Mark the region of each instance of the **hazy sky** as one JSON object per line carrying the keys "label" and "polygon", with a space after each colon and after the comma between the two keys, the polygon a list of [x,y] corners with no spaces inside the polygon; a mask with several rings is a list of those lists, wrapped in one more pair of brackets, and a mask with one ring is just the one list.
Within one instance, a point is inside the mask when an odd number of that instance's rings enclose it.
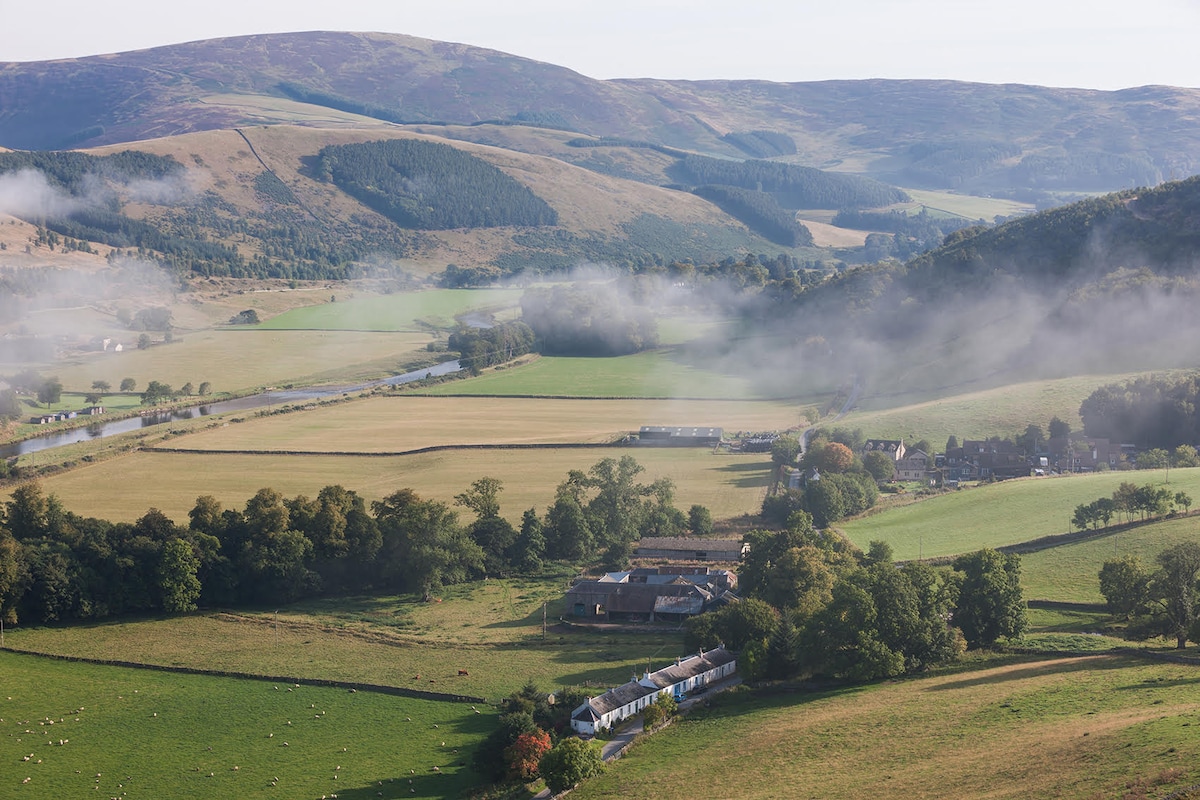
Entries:
{"label": "hazy sky", "polygon": [[592,77],[737,78],[800,81],[846,78],[937,78],[1109,89],[1155,84],[1200,87],[1200,63],[1195,42],[1200,26],[1200,0],[1012,0],[984,3],[973,0],[613,0],[581,3],[558,0],[291,0],[287,2],[123,0],[0,0],[0,61],[26,61],[100,54],[222,36],[305,30],[383,31],[473,44],[571,68]]}

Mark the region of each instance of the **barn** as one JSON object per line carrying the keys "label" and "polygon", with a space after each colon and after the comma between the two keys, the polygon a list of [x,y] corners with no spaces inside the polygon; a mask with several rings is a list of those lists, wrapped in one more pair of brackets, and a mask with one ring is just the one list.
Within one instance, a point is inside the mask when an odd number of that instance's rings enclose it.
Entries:
{"label": "barn", "polygon": [[641,426],[638,435],[638,442],[643,445],[652,446],[715,447],[720,444],[723,434],[723,429],[718,427],[659,426]]}

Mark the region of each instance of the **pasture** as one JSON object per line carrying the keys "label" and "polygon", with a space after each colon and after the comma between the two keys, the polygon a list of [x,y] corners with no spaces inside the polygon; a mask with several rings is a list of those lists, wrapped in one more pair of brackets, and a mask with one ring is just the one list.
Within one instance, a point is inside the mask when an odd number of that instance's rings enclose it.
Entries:
{"label": "pasture", "polygon": [[686,509],[693,504],[706,505],[717,520],[759,510],[773,469],[768,455],[713,455],[710,450],[691,448],[590,448],[584,449],[478,450],[445,451],[405,456],[302,456],[223,454],[177,454],[147,450],[80,467],[42,480],[45,491],[57,495],[67,508],[80,514],[118,521],[133,521],[154,506],[176,521],[184,521],[199,495],[213,495],[226,507],[242,507],[258,488],[271,487],[288,497],[303,494],[313,497],[326,485],[339,484],[357,492],[369,502],[408,487],[421,496],[450,503],[475,480],[488,475],[501,478],[506,484],[500,498],[504,516],[517,524],[525,508],[537,508],[541,513],[553,500],[555,489],[571,469],[585,470],[603,458],[630,455],[646,468],[639,479],[646,484],[662,476],[675,481],[677,507]]}
{"label": "pasture", "polygon": [[[976,797],[1003,798],[1056,797],[1074,798],[1163,796],[1200,780],[1200,738],[1193,733],[1200,722],[1200,685],[1194,667],[1143,662],[1129,656],[1102,655],[1084,658],[1035,660],[997,656],[933,675],[826,692],[722,697],[711,710],[697,712],[638,745],[600,776],[573,792],[572,798],[690,798],[696,796],[697,776],[723,776],[719,795],[746,798]],[[1172,797],[1197,797],[1196,791]]]}
{"label": "pasture", "polygon": [[64,662],[0,651],[0,674],[5,675],[0,695],[0,764],[0,795],[9,798],[194,798],[339,797],[438,798],[458,795],[482,780],[471,768],[470,751],[494,726],[494,712],[484,706],[477,715],[470,705],[337,689]]}
{"label": "pasture", "polygon": [[[990,547],[1016,543],[1067,532],[1076,506],[1110,495],[1122,481],[1129,481],[1137,485],[1162,484],[1164,471],[1118,471],[1079,475],[1018,479],[966,488],[842,522],[836,526],[864,551],[872,540],[882,540],[892,545],[896,559],[903,560],[952,555]],[[1171,470],[1170,488],[1174,492],[1183,491],[1195,498],[1200,498],[1200,468]]]}
{"label": "pasture", "polygon": [[1026,598],[1085,603],[1104,603],[1099,587],[1098,575],[1105,560],[1130,555],[1137,556],[1149,570],[1154,568],[1156,556],[1165,549],[1186,541],[1196,541],[1200,533],[1200,517],[1193,516],[1163,520],[1106,535],[1087,541],[1064,545],[1022,556],[1022,583]]}
{"label": "pasture", "polygon": [[691,425],[723,428],[730,432],[783,430],[801,425],[804,406],[777,402],[632,399],[628,400],[458,397],[431,397],[400,394],[329,405],[286,415],[248,419],[245,423],[206,430],[172,441],[170,446],[208,450],[277,450],[323,452],[395,452],[445,444],[591,443],[617,441],[644,425]]}
{"label": "pasture", "polygon": [[[681,638],[678,633],[599,634],[560,628],[551,615],[547,642],[540,641],[541,603],[515,617],[488,610],[485,623],[474,618],[474,612],[488,608],[489,597],[474,602],[469,586],[465,595],[446,591],[436,612],[408,611],[418,598],[380,598],[363,602],[375,617],[393,616],[387,624],[352,624],[342,614],[352,614],[361,604],[352,598],[332,605],[341,611],[325,614],[313,605],[281,610],[277,627],[273,610],[242,614],[200,613],[176,618],[110,621],[59,628],[20,628],[6,632],[7,643],[14,648],[46,653],[268,675],[295,675],[301,678],[352,681],[482,697],[495,701],[532,681],[549,692],[559,686],[587,685],[608,687],[624,683],[633,672],[641,672],[648,658],[661,663],[680,656]],[[425,638],[394,624],[410,613],[438,626],[437,633]]]}
{"label": "pasture", "polygon": [[382,331],[426,331],[430,325],[441,327],[454,324],[454,318],[473,310],[513,308],[518,304],[523,289],[443,289],[382,295],[365,295],[346,300],[310,305],[290,310],[266,320],[256,327],[260,330]]}
{"label": "pasture", "polygon": [[932,215],[951,215],[965,217],[972,220],[984,219],[990,223],[997,215],[1008,216],[1025,214],[1035,211],[1033,204],[1013,200],[960,194],[952,192],[910,189],[904,189],[913,199],[912,203],[899,204],[895,207],[907,210],[911,213],[918,213],[924,206]]}
{"label": "pasture", "polygon": [[465,381],[453,381],[424,391],[430,395],[541,396],[678,398],[755,398],[756,394],[750,381],[744,378],[722,374],[688,364],[673,349],[665,348],[627,356],[607,358],[567,357],[538,357],[521,364],[489,372]]}

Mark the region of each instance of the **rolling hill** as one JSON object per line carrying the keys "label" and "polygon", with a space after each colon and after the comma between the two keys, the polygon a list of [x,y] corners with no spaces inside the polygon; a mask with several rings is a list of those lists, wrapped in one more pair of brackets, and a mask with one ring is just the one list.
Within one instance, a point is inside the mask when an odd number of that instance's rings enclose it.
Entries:
{"label": "rolling hill", "polygon": [[330,120],[353,125],[355,116],[400,123],[475,124],[486,121],[563,130],[737,158],[778,156],[795,163],[858,173],[907,186],[1009,194],[1045,191],[1107,191],[1187,176],[1199,168],[1200,90],[1155,86],[1112,92],[940,81],[832,81],[788,84],[757,81],[594,80],[567,69],[491,50],[391,34],[310,32],[215,39],[119,54],[45,62],[0,64],[0,145],[23,149],[56,149],[126,142],[236,126]]}

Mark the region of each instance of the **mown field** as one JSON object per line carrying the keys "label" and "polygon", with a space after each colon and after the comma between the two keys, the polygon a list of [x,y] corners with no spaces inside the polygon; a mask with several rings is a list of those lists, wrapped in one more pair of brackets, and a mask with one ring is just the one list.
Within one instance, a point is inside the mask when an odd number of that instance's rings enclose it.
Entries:
{"label": "mown field", "polygon": [[313,497],[326,485],[339,484],[371,501],[408,487],[423,497],[449,502],[482,476],[498,477],[506,484],[500,498],[503,516],[518,523],[524,510],[533,507],[543,512],[554,498],[554,490],[572,468],[585,470],[602,458],[631,455],[646,468],[640,478],[645,484],[664,476],[676,483],[676,506],[685,510],[692,504],[706,505],[717,520],[759,510],[773,467],[767,455],[713,455],[710,450],[691,448],[592,448],[586,449],[482,450],[446,451],[406,456],[302,456],[222,454],[175,454],[147,450],[84,466],[42,480],[45,491],[57,495],[67,508],[85,516],[132,521],[154,506],[176,521],[185,521],[198,495],[213,495],[226,507],[241,507],[259,488],[270,487],[288,497],[303,494]]}
{"label": "mown field", "polygon": [[[572,798],[694,798],[699,775],[711,794],[714,776],[722,776],[716,795],[746,798],[976,797],[1003,798],[1160,797],[1200,781],[1200,739],[1194,732],[1200,723],[1200,687],[1195,668],[1144,662],[1127,656],[1098,656],[1076,659],[1029,660],[1000,657],[938,675],[815,694],[799,693],[756,699],[732,696],[710,711],[695,714],[637,746],[602,775],[574,792]],[[1196,791],[1175,798],[1200,796]]]}
{"label": "mown field", "polygon": [[66,389],[86,392],[95,380],[107,380],[115,389],[125,377],[134,377],[139,392],[153,379],[168,384],[177,389],[185,383],[210,382],[213,393],[232,392],[277,384],[303,385],[315,382],[364,380],[392,373],[424,348],[430,340],[429,334],[413,332],[385,333],[329,331],[269,331],[234,329],[208,329],[180,335],[170,344],[159,344],[143,350],[131,347],[120,353],[92,353],[63,361],[46,369],[46,374],[57,374]]}
{"label": "mown field", "polygon": [[470,751],[494,726],[495,713],[485,706],[476,715],[470,705],[344,690],[70,663],[1,651],[0,725],[0,797],[61,800],[103,797],[142,798],[415,797],[438,798],[456,796],[482,781],[470,766]]}
{"label": "mown field", "polygon": [[1104,603],[1099,591],[1098,574],[1105,560],[1130,555],[1138,556],[1149,570],[1153,568],[1157,554],[1174,545],[1200,537],[1200,516],[1165,520],[1102,536],[1096,539],[1057,547],[1022,556],[1022,582],[1026,598],[1072,602]]}
{"label": "mown field", "polygon": [[713,372],[685,363],[673,349],[665,348],[617,358],[540,357],[523,364],[491,372],[463,381],[454,381],[426,390],[431,395],[542,396],[682,398],[715,398],[736,399],[757,397],[748,379]]}
{"label": "mown field", "polygon": [[[455,317],[475,309],[506,309],[518,305],[523,289],[444,289],[383,295],[369,295],[292,309],[265,320],[256,327],[261,330],[383,331],[403,331],[426,330],[428,326],[419,326],[418,321],[439,326],[453,325]],[[333,297],[337,290],[331,290]]]}
{"label": "mown field", "polygon": [[280,416],[248,419],[245,423],[209,430],[172,440],[170,446],[211,450],[280,450],[328,452],[393,452],[446,444],[613,442],[645,425],[676,425],[722,427],[729,432],[783,430],[801,425],[804,406],[779,402],[671,400],[533,399],[526,398],[436,397],[399,395],[369,398]]}
{"label": "mown field", "polygon": [[[1075,507],[1112,494],[1121,482],[1128,481],[1137,485],[1162,484],[1164,471],[1118,471],[1081,475],[1020,479],[976,486],[888,509],[872,515],[839,523],[838,527],[856,544],[865,550],[871,540],[882,540],[891,544],[897,560],[958,554],[986,546],[994,547],[1067,532]],[[1174,492],[1183,491],[1195,498],[1200,498],[1200,468],[1170,470],[1170,487]]]}

